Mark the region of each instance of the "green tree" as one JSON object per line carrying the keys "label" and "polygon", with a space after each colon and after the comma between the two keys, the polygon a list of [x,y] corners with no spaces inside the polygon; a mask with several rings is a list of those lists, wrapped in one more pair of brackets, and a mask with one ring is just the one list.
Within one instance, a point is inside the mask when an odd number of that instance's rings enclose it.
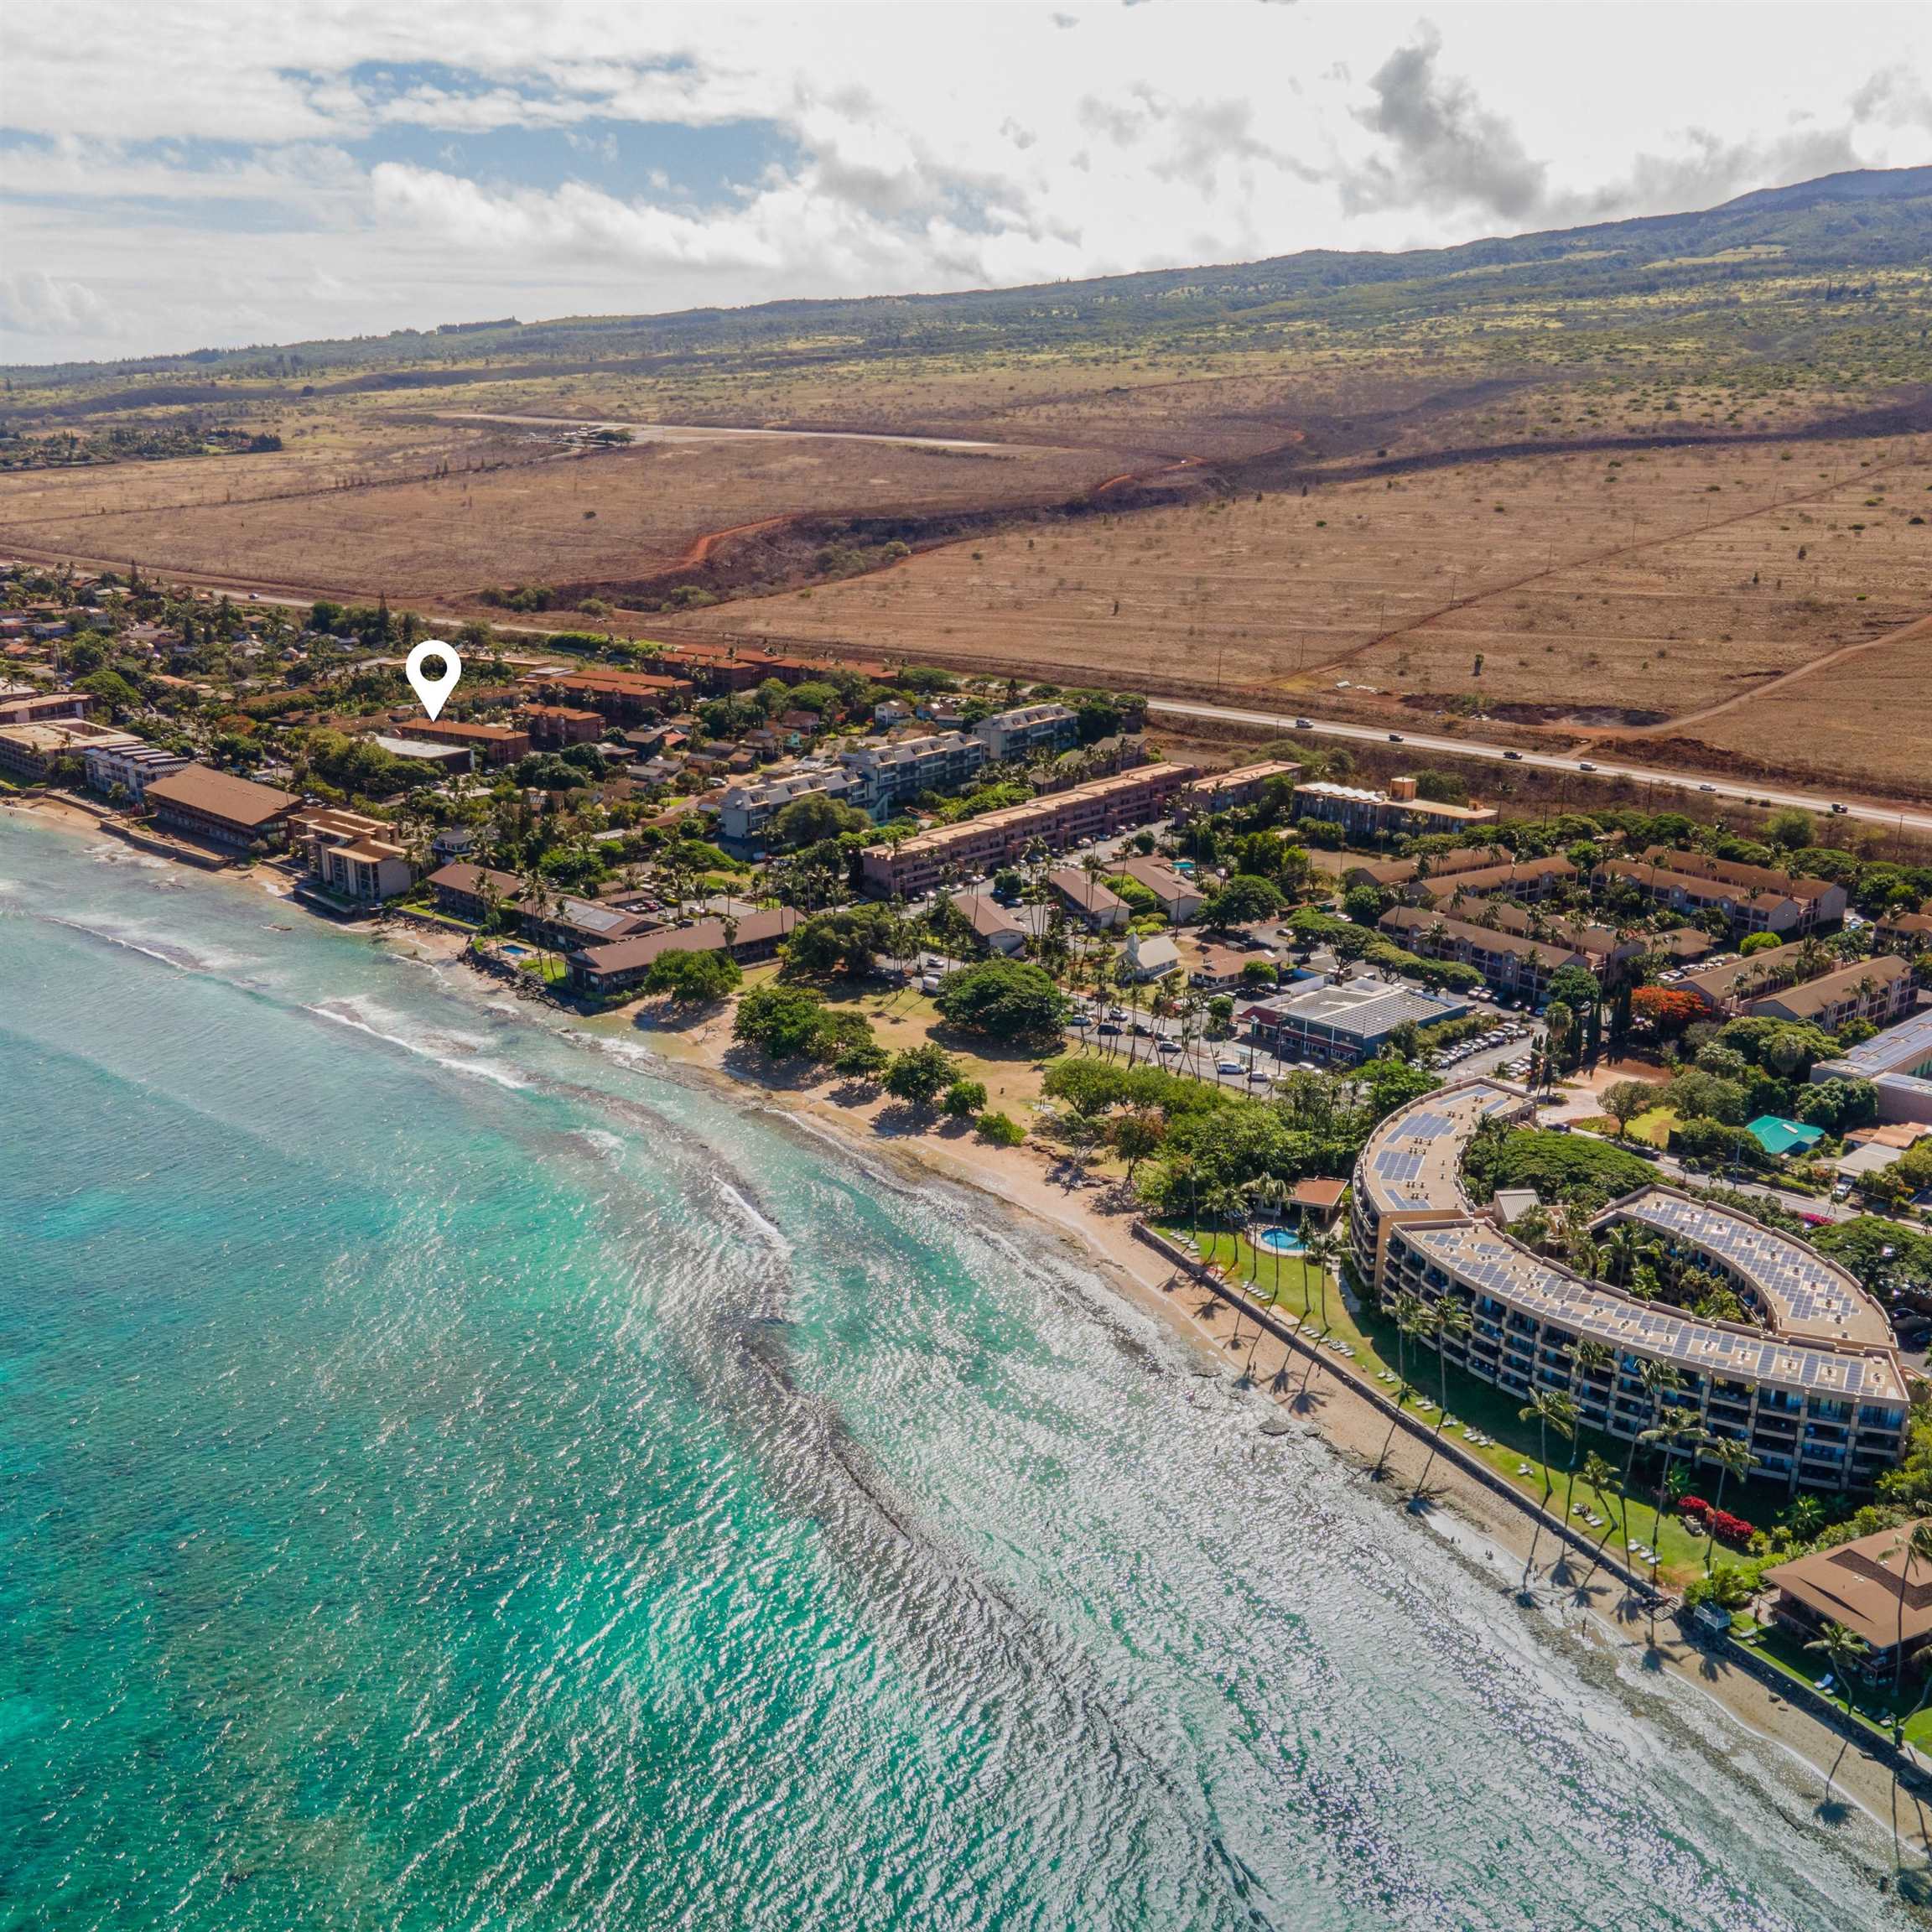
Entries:
{"label": "green tree", "polygon": [[958,1078],[946,1089],[942,1105],[943,1113],[950,1118],[964,1119],[975,1118],[986,1109],[987,1089],[983,1083],[973,1079]]}
{"label": "green tree", "polygon": [[667,995],[679,1003],[702,1004],[722,1000],[742,984],[743,974],[730,953],[721,950],[680,950],[664,953],[652,963],[643,984],[647,993]]}
{"label": "green tree", "polygon": [[1003,1112],[994,1111],[981,1114],[974,1124],[979,1137],[993,1145],[1010,1147],[1020,1145],[1026,1140],[1026,1130],[1021,1125]]}
{"label": "green tree", "polygon": [[891,1096],[919,1108],[927,1107],[937,1095],[951,1086],[958,1077],[957,1062],[937,1044],[928,1043],[904,1050],[895,1056],[884,1079],[885,1088]]}
{"label": "green tree", "polygon": [[1058,1041],[1071,1012],[1070,1002],[1043,969],[1029,962],[994,958],[948,975],[935,1000],[939,1011],[951,1024],[1005,1041]]}

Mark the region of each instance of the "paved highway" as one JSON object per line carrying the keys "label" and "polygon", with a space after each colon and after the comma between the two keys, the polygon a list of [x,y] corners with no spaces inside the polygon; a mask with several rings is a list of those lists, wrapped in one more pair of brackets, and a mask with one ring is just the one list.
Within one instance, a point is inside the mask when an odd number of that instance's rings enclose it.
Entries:
{"label": "paved highway", "polygon": [[[1888,828],[1932,835],[1932,813],[1921,808],[1891,807],[1757,782],[1633,766],[1617,761],[1506,747],[1464,738],[1405,731],[1400,741],[1415,750],[1441,752],[1466,758],[1520,763],[1525,766],[1592,777],[1624,777],[1646,785],[1784,807],[1791,806],[1830,817],[1835,805],[1843,805],[1843,815]],[[1148,706],[1152,713],[1267,727],[1282,734],[1388,744],[1392,735],[1384,728],[1317,719],[1301,724],[1295,715],[1154,698]]]}

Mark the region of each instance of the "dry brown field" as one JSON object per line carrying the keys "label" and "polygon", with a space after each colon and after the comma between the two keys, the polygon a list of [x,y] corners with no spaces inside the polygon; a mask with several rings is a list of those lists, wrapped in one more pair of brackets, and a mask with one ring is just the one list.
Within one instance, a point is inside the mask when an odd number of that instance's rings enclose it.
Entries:
{"label": "dry brown field", "polygon": [[0,478],[0,549],[138,561],[145,569],[193,578],[351,597],[442,602],[489,586],[641,577],[673,565],[706,534],[784,515],[933,514],[1052,502],[1077,495],[1135,459],[1130,451],[1029,448],[988,453],[804,439],[640,445],[579,455],[562,453],[555,431],[371,419],[356,434],[262,456],[205,458],[70,470],[23,471]]}
{"label": "dry brown field", "polygon": [[1932,527],[1909,521],[1932,510],[1932,438],[1523,457],[1229,501],[1026,527],[927,553],[876,574],[704,612],[699,625],[873,649],[890,645],[965,665],[1033,666],[1041,675],[1411,716],[1472,699],[1491,714],[1525,722],[1571,721],[1583,728],[1667,721],[1734,697],[1841,646],[1893,631],[1923,614],[1932,595]]}

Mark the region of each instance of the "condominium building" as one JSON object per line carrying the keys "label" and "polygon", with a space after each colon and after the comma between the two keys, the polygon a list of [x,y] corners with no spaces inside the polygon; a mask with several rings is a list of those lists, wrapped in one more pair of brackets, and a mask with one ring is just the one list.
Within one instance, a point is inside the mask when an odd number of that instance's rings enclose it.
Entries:
{"label": "condominium building", "polygon": [[1296,785],[1292,794],[1296,818],[1311,818],[1337,824],[1348,837],[1368,840],[1409,834],[1454,833],[1496,820],[1498,814],[1494,808],[1460,805],[1422,799],[1417,794],[1417,781],[1410,776],[1392,778],[1385,792],[1322,781]]}
{"label": "condominium building", "polygon": [[[1539,1388],[1570,1394],[1587,1426],[1628,1440],[1670,1416],[1699,1424],[1713,1436],[1748,1444],[1764,1475],[1791,1488],[1868,1488],[1902,1455],[1910,1401],[1885,1312],[1853,1275],[1796,1239],[1660,1186],[1642,1188],[1609,1206],[1591,1224],[1599,1234],[1627,1221],[1731,1283],[1761,1325],[1704,1319],[1588,1279],[1512,1239],[1493,1211],[1475,1207],[1459,1174],[1464,1150],[1484,1120],[1517,1121],[1531,1112],[1524,1096],[1493,1082],[1474,1081],[1436,1092],[1401,1108],[1377,1127],[1358,1157],[1353,1175],[1351,1244],[1358,1280],[1380,1300],[1403,1291],[1429,1304],[1453,1298],[1468,1314],[1467,1333],[1442,1338],[1448,1360],[1525,1400]],[[1641,1379],[1644,1363],[1669,1363],[1680,1385],[1654,1400]],[[1587,1339],[1611,1351],[1607,1367],[1587,1370],[1575,1360],[1575,1345]]]}
{"label": "condominium building", "polygon": [[1243,808],[1257,802],[1273,782],[1298,777],[1301,766],[1294,761],[1269,761],[1203,776],[1187,787],[1176,802],[1176,814],[1183,817]]}
{"label": "condominium building", "polygon": [[416,873],[389,823],[339,808],[321,808],[294,813],[289,820],[289,849],[303,861],[309,880],[330,896],[357,906],[373,906],[408,890]]}
{"label": "condominium building", "polygon": [[1847,906],[1845,887],[1826,880],[1790,875],[1775,869],[1713,859],[1699,852],[1654,846],[1635,859],[1610,859],[1599,865],[1593,876],[1600,886],[1621,880],[1633,886],[1653,903],[1681,913],[1719,911],[1735,931],[1804,934],[1841,922]]}
{"label": "condominium building", "polygon": [[607,725],[600,712],[557,704],[525,704],[521,714],[533,746],[540,750],[554,750],[584,743],[596,743],[603,738]]}
{"label": "condominium building", "polygon": [[1590,955],[1575,948],[1449,917],[1420,907],[1403,906],[1390,908],[1379,921],[1379,928],[1398,944],[1422,957],[1470,965],[1497,989],[1541,1005],[1554,974],[1566,966],[1577,965],[1595,974],[1599,969]]}
{"label": "condominium building", "polygon": [[1751,1000],[1744,1010],[1749,1016],[1809,1023],[1826,1032],[1836,1032],[1853,1020],[1866,1020],[1882,1028],[1903,1015],[1914,1005],[1917,993],[1909,963],[1900,957],[1890,956],[1856,961],[1820,977]]}
{"label": "condominium building", "polygon": [[788,805],[805,797],[823,796],[837,802],[863,808],[863,786],[849,771],[826,770],[797,773],[758,783],[735,784],[725,791],[719,809],[719,834],[729,844],[748,846],[761,838],[774,817]]}
{"label": "condominium building", "polygon": [[111,798],[119,792],[139,805],[143,802],[147,785],[153,780],[183,770],[192,761],[185,756],[122,734],[82,744],[80,752],[89,787]]}
{"label": "condominium building", "polygon": [[290,816],[301,803],[298,796],[196,764],[190,764],[180,771],[148,782],[144,797],[158,828],[236,852],[281,842]]}
{"label": "condominium building", "polygon": [[972,735],[985,746],[989,757],[995,761],[1027,756],[1041,751],[1068,749],[1077,740],[1079,730],[1077,714],[1067,706],[1056,703],[1043,703],[1015,708],[984,719],[971,728]]}
{"label": "condominium building", "polygon": [[1500,861],[1446,874],[1433,865],[1415,877],[1403,890],[1402,896],[1419,902],[1440,901],[1445,896],[1469,898],[1493,896],[1536,901],[1571,886],[1580,875],[1575,865],[1561,855],[1552,854],[1537,858]]}
{"label": "condominium building", "polygon": [[988,745],[978,738],[953,731],[870,744],[841,754],[841,765],[858,786],[857,802],[877,813],[888,814],[892,807],[929,792],[950,792],[966,784],[989,761]]}
{"label": "condominium building", "polygon": [[642,984],[657,959],[668,953],[684,951],[724,951],[742,964],[773,958],[800,917],[789,906],[751,911],[730,923],[721,918],[704,919],[687,927],[665,928],[604,943],[581,947],[566,955],[571,983],[580,990],[600,995],[631,991]]}
{"label": "condominium building", "polygon": [[529,732],[504,725],[427,719],[410,724],[413,735],[432,742],[461,746],[471,750],[484,765],[503,767],[528,755],[532,748]]}
{"label": "condominium building", "polygon": [[127,746],[141,742],[132,735],[75,717],[69,716],[0,726],[0,770],[33,783],[48,779],[62,758],[84,756],[89,745]]}
{"label": "condominium building", "polygon": [[916,834],[899,844],[871,846],[861,855],[866,890],[880,896],[921,895],[949,875],[967,879],[1021,856],[1036,840],[1048,850],[1062,849],[1159,818],[1179,789],[1196,774],[1191,765],[1162,762],[1140,767],[1014,807]]}

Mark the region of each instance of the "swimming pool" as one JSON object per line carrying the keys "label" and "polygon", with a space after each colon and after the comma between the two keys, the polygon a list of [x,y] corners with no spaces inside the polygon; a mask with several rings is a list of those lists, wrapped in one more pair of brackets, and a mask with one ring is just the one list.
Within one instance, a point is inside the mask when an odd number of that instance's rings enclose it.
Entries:
{"label": "swimming pool", "polygon": [[1284,1227],[1272,1226],[1261,1231],[1256,1238],[1255,1246],[1274,1254],[1297,1254],[1302,1252],[1304,1244],[1299,1233]]}

